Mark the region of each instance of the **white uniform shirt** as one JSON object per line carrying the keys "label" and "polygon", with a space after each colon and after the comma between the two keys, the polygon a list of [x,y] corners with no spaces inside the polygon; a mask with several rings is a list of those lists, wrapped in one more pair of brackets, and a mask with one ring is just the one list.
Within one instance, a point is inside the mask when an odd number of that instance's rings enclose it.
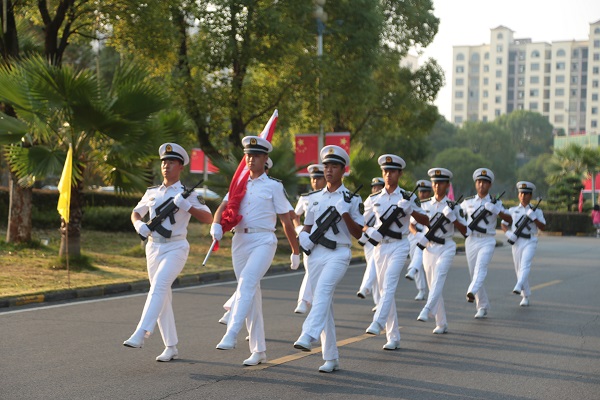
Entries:
{"label": "white uniform shirt", "polygon": [[[270,177],[264,173],[254,179],[248,178],[246,192],[240,204],[239,213],[243,218],[236,227],[236,230],[241,230],[246,228],[253,229],[269,230],[274,232],[278,214],[287,214],[292,208],[286,196],[282,183]],[[228,201],[229,197],[228,192],[223,201]]]}
{"label": "white uniform shirt", "polygon": [[[343,198],[343,193],[350,194],[343,184],[335,192],[329,192],[326,187],[319,191],[311,195],[305,218],[305,225],[312,225],[311,233],[317,229],[316,220],[331,206],[335,206],[338,201]],[[352,245],[351,235],[343,219],[336,223],[340,233],[336,234],[329,228],[325,234],[325,238],[332,240],[341,245]],[[359,207],[362,202],[360,196],[353,196],[351,200],[349,213],[352,219],[358,224],[362,226],[364,222],[363,214],[360,213]]]}
{"label": "white uniform shirt", "polygon": [[[365,202],[365,215],[371,212],[375,214],[376,218],[374,228],[378,229],[382,224],[381,218],[389,208],[390,206],[395,205],[403,198],[403,193],[407,193],[404,189],[397,187],[392,193],[388,193],[385,188],[381,191],[369,196]],[[390,230],[394,232],[402,233],[403,237],[409,234],[410,214],[398,219],[402,226],[400,229],[396,223],[392,223]],[[410,200],[412,204],[412,211],[417,211],[418,213],[425,214],[418,204],[416,195],[414,193]]]}
{"label": "white uniform shirt", "polygon": [[318,191],[315,191],[303,194],[299,197],[298,202],[294,210],[295,213],[299,216],[303,215],[307,210],[310,200],[310,196],[312,195],[320,192],[320,190],[316,190]]}
{"label": "white uniform shirt", "polygon": [[[467,225],[471,223],[473,219],[473,215],[480,207],[483,208],[484,204],[492,200],[489,194],[484,197],[485,198],[480,198],[478,195],[465,199],[460,205],[466,217]],[[487,235],[495,235],[496,229],[497,215],[490,215],[487,217],[488,223],[486,224],[482,219],[479,223],[478,226],[486,231]],[[498,200],[497,204],[502,206],[501,200]],[[475,230],[474,233],[478,233]],[[505,212],[503,208],[501,209]]]}
{"label": "white uniform shirt", "polygon": [[[426,212],[430,219],[430,227],[437,221],[432,218],[438,213],[441,213],[443,209],[447,206],[450,199],[446,196],[439,202],[433,197],[427,200],[422,201],[421,205],[422,209]],[[444,233],[440,227],[435,233],[435,237],[447,239],[452,237],[454,233],[454,223],[449,223],[447,222],[443,224],[443,228],[447,231]],[[457,220],[458,221],[466,226],[466,222],[459,212],[460,208],[456,206],[453,210]],[[425,228],[425,232],[427,232],[429,228]]]}
{"label": "white uniform shirt", "polygon": [[[517,228],[517,223],[527,212],[531,208],[531,204],[524,208],[520,203],[518,206],[511,207],[508,211],[512,218],[513,222],[510,230],[514,233]],[[527,228],[523,229],[522,234],[528,234],[532,236],[538,236],[538,228],[534,222],[530,222]],[[537,218],[541,223],[546,224],[546,221],[543,214],[542,210],[538,208],[534,211]]]}
{"label": "white uniform shirt", "polygon": [[[167,200],[174,197],[185,190],[184,186],[179,181],[174,184],[167,187],[163,184],[153,187],[148,188],[143,197],[136,206],[133,211],[138,213],[143,217],[150,211],[150,219],[154,218],[157,214],[157,208]],[[169,217],[162,222],[162,225],[165,229],[173,231],[171,237],[187,235],[187,226],[191,217],[190,213],[180,209],[174,213],[175,223],[171,224]],[[199,201],[197,196],[193,192],[187,199],[193,207],[210,213],[210,209]],[[152,235],[154,236],[159,235],[156,231]]]}

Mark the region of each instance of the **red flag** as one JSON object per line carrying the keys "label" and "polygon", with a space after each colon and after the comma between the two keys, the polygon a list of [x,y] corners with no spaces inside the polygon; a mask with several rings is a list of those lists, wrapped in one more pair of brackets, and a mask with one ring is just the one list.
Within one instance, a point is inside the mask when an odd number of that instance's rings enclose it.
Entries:
{"label": "red flag", "polygon": [[452,201],[456,200],[455,199],[452,183],[450,183],[447,196]]}
{"label": "red flag", "polygon": [[[244,155],[232,179],[229,190],[229,196],[226,208],[223,211],[221,219],[221,224],[224,232],[232,229],[241,221],[242,216],[238,214],[239,208],[246,191],[247,181],[250,173],[246,165],[246,156]],[[259,136],[271,142],[278,117],[278,111],[275,110],[262,132]]]}
{"label": "red flag", "polygon": [[207,158],[202,150],[198,148],[193,148],[191,153],[190,162],[190,173],[204,173],[204,166],[207,161],[207,174],[219,173],[219,169],[213,165],[211,161]]}
{"label": "red flag", "polygon": [[584,200],[583,189],[579,191],[581,192],[580,193],[578,207],[579,213],[582,213],[583,211]]}
{"label": "red flag", "polygon": [[308,176],[309,174],[305,166],[319,162],[318,135],[316,134],[296,134],[295,139],[296,148],[295,155],[295,164],[297,168],[303,166],[303,168],[297,172],[297,175],[304,176]]}
{"label": "red flag", "polygon": [[[350,132],[341,132],[339,133],[327,133],[325,139],[325,145],[336,145],[340,147],[346,151],[349,156],[350,152]],[[348,175],[350,170],[348,165],[345,170],[345,175]]]}

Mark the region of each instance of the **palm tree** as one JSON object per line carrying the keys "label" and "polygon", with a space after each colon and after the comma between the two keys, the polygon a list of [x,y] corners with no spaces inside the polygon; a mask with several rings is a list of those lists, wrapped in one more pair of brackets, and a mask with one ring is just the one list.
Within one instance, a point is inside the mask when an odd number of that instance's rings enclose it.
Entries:
{"label": "palm tree", "polygon": [[592,178],[592,205],[595,205],[596,200],[594,191],[595,187],[595,176],[600,167],[600,148],[584,147],[574,143],[555,151],[548,169],[549,174],[547,179],[549,184],[554,185],[569,177],[575,177],[581,180],[587,179],[591,173]]}
{"label": "palm tree", "polygon": [[183,119],[175,113],[159,113],[169,105],[169,99],[159,85],[149,80],[145,69],[130,63],[123,63],[116,69],[112,82],[106,84],[98,81],[96,75],[86,70],[76,70],[67,66],[59,67],[51,65],[41,57],[33,57],[12,66],[0,67],[0,101],[10,104],[15,109],[18,119],[0,113],[0,143],[7,144],[5,154],[11,168],[20,179],[21,184],[26,185],[41,177],[60,174],[69,144],[73,146],[73,174],[69,224],[61,223],[61,246],[60,255],[64,254],[66,228],[69,235],[69,255],[80,256],[80,242],[82,207],[82,193],[86,168],[102,171],[106,180],[115,185],[120,192],[141,191],[150,179],[150,164],[160,143],[169,140],[183,129]]}

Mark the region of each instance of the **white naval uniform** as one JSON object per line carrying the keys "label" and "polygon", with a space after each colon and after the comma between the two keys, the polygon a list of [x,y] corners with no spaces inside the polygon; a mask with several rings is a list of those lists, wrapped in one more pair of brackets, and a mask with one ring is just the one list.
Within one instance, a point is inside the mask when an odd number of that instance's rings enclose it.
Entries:
{"label": "white naval uniform", "polygon": [[[489,310],[490,305],[486,290],[483,285],[488,269],[488,265],[491,260],[495,250],[496,241],[495,238],[496,230],[497,214],[492,214],[487,217],[489,222],[480,221],[478,226],[485,230],[485,234],[474,230],[467,238],[465,242],[465,248],[469,271],[471,278],[471,282],[466,293],[471,293],[475,294],[476,306],[478,310],[482,308]],[[473,215],[480,207],[483,208],[484,204],[492,201],[489,194],[482,199],[478,195],[465,199],[461,204],[461,208],[466,217],[467,225],[471,223]],[[498,200],[497,204],[502,206],[502,202]]]}
{"label": "white naval uniform", "polygon": [[243,217],[235,228],[235,233],[232,240],[232,260],[235,275],[238,283],[231,306],[231,311],[226,334],[237,337],[245,321],[249,334],[249,345],[251,353],[262,352],[266,350],[260,281],[267,271],[271,264],[276,250],[277,240],[275,233],[275,228],[278,214],[285,214],[289,212],[290,206],[281,183],[263,174],[254,179],[248,178],[246,192],[240,204],[239,214]]}
{"label": "white naval uniform", "polygon": [[[423,251],[423,264],[430,292],[425,306],[429,311],[429,316],[435,316],[437,327],[447,327],[447,321],[443,297],[443,289],[448,272],[452,264],[456,251],[456,244],[453,239],[454,231],[454,224],[446,222],[442,227],[446,230],[445,234],[440,228],[435,232],[435,237],[446,240],[444,244],[437,243],[433,241],[428,242],[427,246]],[[428,215],[430,219],[430,227],[435,223],[434,216],[439,213],[447,206],[450,200],[447,196],[439,202],[434,197],[421,203],[421,206]],[[457,221],[466,226],[466,222],[459,212],[459,207],[455,207],[454,211]],[[429,228],[425,228],[426,233]]]}
{"label": "white naval uniform", "polygon": [[[184,267],[189,253],[189,244],[186,239],[187,229],[191,214],[180,208],[174,215],[175,223],[171,224],[168,218],[161,223],[164,228],[172,231],[171,238],[165,238],[155,231],[150,235],[145,248],[150,287],[141,318],[136,330],[142,329],[152,334],[157,321],[165,346],[177,346],[178,340],[172,305],[172,296],[171,285]],[[184,191],[183,185],[179,181],[169,187],[162,185],[148,188],[142,198],[133,210],[143,217],[149,212],[152,219],[157,213],[156,208],[168,199]],[[197,197],[192,194],[187,199],[193,207],[211,213],[206,205],[200,203]]]}
{"label": "white naval uniform", "polygon": [[[326,232],[325,237],[338,243],[336,249],[329,249],[317,243],[308,258],[308,268],[310,283],[313,289],[313,301],[311,309],[303,323],[302,334],[306,334],[316,340],[320,335],[324,361],[335,360],[339,358],[336,337],[333,309],[333,296],[336,287],[345,274],[351,259],[351,235],[343,219],[337,223],[338,235],[330,229]],[[329,206],[335,206],[343,197],[343,193],[350,193],[343,184],[335,191],[330,193],[326,187],[317,193],[311,195],[311,202],[306,212],[305,225],[312,225],[311,233],[317,229],[316,220],[326,211]],[[362,226],[364,222],[363,216],[358,209],[361,202],[360,196],[352,196],[349,215],[358,224]]]}
{"label": "white naval uniform", "polygon": [[[521,237],[518,238],[512,247],[512,252],[516,275],[517,275],[517,283],[516,287],[520,287],[522,297],[529,297],[531,293],[529,282],[529,277],[532,261],[537,247],[538,237],[538,229],[533,220],[521,233],[531,235],[529,239]],[[516,225],[520,218],[524,216],[531,207],[530,206],[524,207],[520,204],[517,206],[511,207],[508,211],[514,221],[510,230],[514,233],[516,229]],[[542,224],[546,223],[542,210],[538,208],[534,211],[537,218]]]}
{"label": "white naval uniform", "polygon": [[[385,328],[388,341],[400,341],[400,335],[396,308],[395,295],[396,289],[410,249],[410,245],[407,237],[409,232],[410,214],[399,219],[403,227],[398,227],[395,223],[391,225],[391,230],[402,234],[402,240],[384,236],[381,242],[375,247],[374,258],[377,271],[377,278],[380,294],[380,299],[372,322],[377,322],[380,326]],[[381,217],[392,205],[396,205],[403,198],[403,194],[408,192],[398,186],[392,193],[388,193],[386,189],[369,197],[365,202],[365,212],[372,212],[376,215],[375,230],[382,225]],[[417,202],[417,196],[412,194],[411,201],[412,211],[423,213]]]}
{"label": "white naval uniform", "polygon": [[[423,250],[417,246],[417,242],[416,235],[409,231],[408,239],[410,244],[410,251],[409,253],[411,261],[407,268],[407,271],[413,268],[416,272],[415,277],[415,284],[416,288],[420,291],[427,291],[427,282],[425,274],[423,267]],[[411,216],[411,224],[414,224],[419,232],[423,231],[423,225],[418,223]]]}
{"label": "white naval uniform", "polygon": [[[371,292],[373,298],[374,304],[377,305],[379,301],[380,297],[377,281],[377,272],[373,255],[375,246],[371,243],[367,241],[363,248],[365,257],[366,265],[359,291]],[[363,213],[366,226],[372,227],[375,223],[375,217],[372,211]]]}
{"label": "white naval uniform", "polygon": [[[299,292],[298,303],[303,301],[309,304],[312,304],[313,292],[310,283],[307,264],[308,264],[308,258],[305,253],[303,256],[303,261],[305,269],[305,274],[303,278]],[[294,211],[299,217],[306,213],[310,200],[310,196],[315,193],[317,193],[320,191],[316,191],[301,195]]]}

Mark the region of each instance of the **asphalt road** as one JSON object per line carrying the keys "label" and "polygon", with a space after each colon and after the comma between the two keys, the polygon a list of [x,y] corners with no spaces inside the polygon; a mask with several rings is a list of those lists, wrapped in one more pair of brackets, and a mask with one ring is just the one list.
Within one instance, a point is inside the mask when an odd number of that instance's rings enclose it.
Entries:
{"label": "asphalt road", "polygon": [[292,314],[302,273],[269,277],[262,282],[269,363],[254,367],[242,367],[241,362],[250,355],[242,331],[236,350],[224,351],[214,349],[226,329],[217,322],[223,312],[221,305],[234,290],[233,282],[178,289],[173,296],[180,340],[179,349],[181,359],[168,363],[158,363],[153,359],[164,350],[158,329],[141,350],[122,346],[137,324],[146,296],[142,294],[47,306],[11,309],[0,313],[0,399],[280,399],[342,398],[447,399],[599,399],[600,393],[600,240],[592,238],[541,237],[530,281],[533,289],[530,308],[518,307],[520,297],[510,293],[516,280],[509,245],[497,248],[486,281],[492,307],[486,320],[474,320],[475,307],[464,300],[469,277],[464,254],[457,254],[444,290],[449,323],[449,334],[433,335],[434,322],[423,323],[415,320],[424,303],[413,301],[416,291],[413,283],[402,279],[396,295],[402,340],[398,351],[382,351],[385,336],[370,336],[363,334],[372,317],[372,302],[355,297],[365,265],[351,266],[335,293],[335,310],[341,370],[331,374],[317,373],[322,361],[320,352],[304,353],[291,347],[300,333],[303,316]]}

